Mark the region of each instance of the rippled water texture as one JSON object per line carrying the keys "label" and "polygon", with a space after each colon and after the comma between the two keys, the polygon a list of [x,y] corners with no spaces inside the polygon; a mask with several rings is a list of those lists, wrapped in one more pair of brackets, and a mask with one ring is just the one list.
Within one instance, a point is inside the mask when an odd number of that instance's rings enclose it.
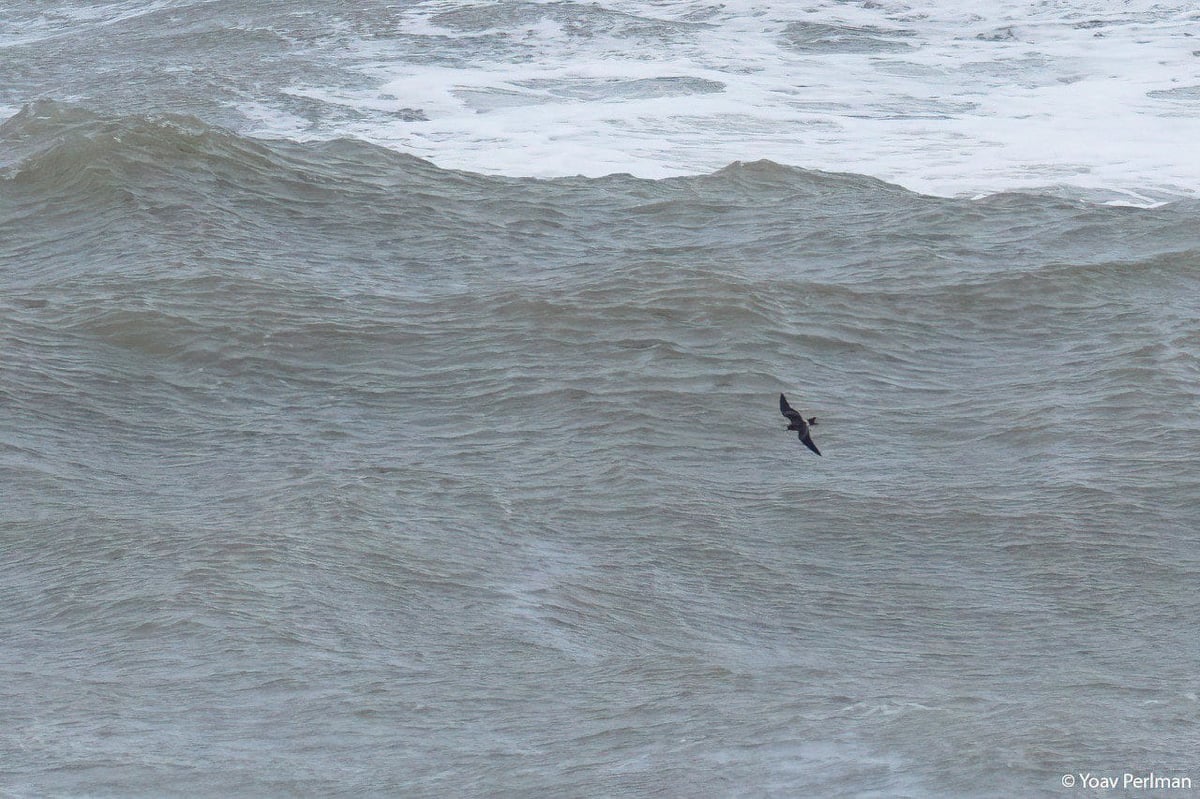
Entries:
{"label": "rippled water texture", "polygon": [[[308,144],[247,139],[187,117],[99,116],[70,104],[31,104],[0,128],[0,420],[1,786],[11,796],[313,795],[498,796],[1001,796],[1056,794],[1063,772],[1132,770],[1184,775],[1195,765],[1198,443],[1197,204],[1185,200],[1150,209],[1096,206],[1063,194],[1001,194],[978,200],[923,197],[869,178],[746,162],[690,178],[516,179],[447,171],[415,158],[347,140]],[[820,459],[799,445],[776,408],[779,391],[817,422]]]}

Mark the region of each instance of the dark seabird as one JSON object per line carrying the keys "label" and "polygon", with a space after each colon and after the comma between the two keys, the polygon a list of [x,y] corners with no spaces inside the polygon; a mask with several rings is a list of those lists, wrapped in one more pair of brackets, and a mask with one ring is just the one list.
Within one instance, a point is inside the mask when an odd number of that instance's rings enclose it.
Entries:
{"label": "dark seabird", "polygon": [[780,399],[780,409],[782,414],[789,419],[788,431],[797,431],[799,440],[812,451],[820,457],[821,453],[811,438],[809,431],[810,426],[817,426],[816,417],[811,417],[806,420],[788,404],[785,396],[781,392]]}

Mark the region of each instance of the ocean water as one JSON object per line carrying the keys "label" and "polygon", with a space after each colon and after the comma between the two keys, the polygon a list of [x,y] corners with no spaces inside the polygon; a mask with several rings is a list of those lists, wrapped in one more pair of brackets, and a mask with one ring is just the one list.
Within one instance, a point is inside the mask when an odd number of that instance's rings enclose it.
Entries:
{"label": "ocean water", "polygon": [[[0,13],[0,776],[0,796],[809,797],[1187,796],[1195,790],[1131,778],[1200,781],[1200,547],[1200,15],[1184,3],[726,2],[66,2],[53,7],[17,0]],[[785,430],[778,393],[816,419],[817,458]]]}

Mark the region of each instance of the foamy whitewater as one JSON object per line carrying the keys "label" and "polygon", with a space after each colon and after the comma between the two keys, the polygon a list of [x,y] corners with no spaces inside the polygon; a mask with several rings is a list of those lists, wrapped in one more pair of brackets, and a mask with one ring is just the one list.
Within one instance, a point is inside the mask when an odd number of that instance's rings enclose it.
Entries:
{"label": "foamy whitewater", "polygon": [[[0,16],[0,797],[1173,797],[1200,786],[1200,540],[1200,12],[1181,2],[381,2],[38,2],[13,0]],[[779,412],[780,393],[815,424],[811,453]]]}
{"label": "foamy whitewater", "polygon": [[952,196],[1061,185],[1089,188],[1142,203],[1162,192],[1194,195],[1200,180],[1200,18],[1192,3],[1131,2],[882,2],[760,3],[369,2],[342,9],[325,5],[251,3],[226,17],[212,3],[132,3],[66,4],[48,13],[41,5],[20,3],[0,21],[0,38],[16,61],[4,100],[10,113],[35,96],[137,110],[206,112],[247,135],[309,140],[348,136],[424,157],[443,167],[521,176],[632,174],[651,178],[713,171],[733,161],[769,160],[809,168],[868,174],[921,192]]}
{"label": "foamy whitewater", "polygon": [[[1193,4],[1131,3],[809,3],[611,3],[587,5],[533,3],[420,3],[394,14],[380,40],[366,42],[334,32],[335,45],[354,55],[338,61],[362,79],[341,87],[311,78],[281,89],[289,98],[314,103],[315,114],[286,113],[287,102],[240,103],[255,133],[303,138],[351,135],[428,158],[444,166],[504,174],[546,176],[624,172],[651,178],[715,170],[734,160],[766,159],[813,168],[869,174],[922,192],[950,195],[1064,184],[1097,189],[1193,191],[1200,182],[1200,40],[1200,20]],[[453,57],[419,59],[442,41]]]}

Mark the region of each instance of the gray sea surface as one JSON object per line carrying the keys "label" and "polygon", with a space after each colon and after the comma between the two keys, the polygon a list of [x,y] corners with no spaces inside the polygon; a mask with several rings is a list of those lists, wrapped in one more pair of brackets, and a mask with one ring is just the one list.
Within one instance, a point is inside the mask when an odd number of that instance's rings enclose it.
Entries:
{"label": "gray sea surface", "polygon": [[[361,142],[254,140],[182,115],[101,115],[70,103],[32,103],[0,128],[0,796],[954,797],[1113,794],[1060,783],[1064,774],[1151,773],[1200,780],[1197,727],[1200,491],[1200,205],[1187,199],[1152,208],[1111,207],[1052,192],[941,200],[866,178],[753,162],[690,178],[513,179],[458,172]],[[783,429],[778,393],[817,420],[818,458]]]}

